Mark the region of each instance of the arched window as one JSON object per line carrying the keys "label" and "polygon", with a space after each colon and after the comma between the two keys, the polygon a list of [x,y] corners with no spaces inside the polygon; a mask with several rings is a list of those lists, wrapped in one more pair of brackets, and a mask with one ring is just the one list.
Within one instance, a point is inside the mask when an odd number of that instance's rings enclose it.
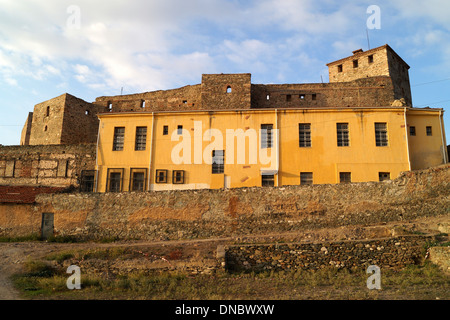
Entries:
{"label": "arched window", "polygon": [[231,93],[232,91],[232,90],[231,86],[227,86],[227,90],[226,91],[227,93]]}

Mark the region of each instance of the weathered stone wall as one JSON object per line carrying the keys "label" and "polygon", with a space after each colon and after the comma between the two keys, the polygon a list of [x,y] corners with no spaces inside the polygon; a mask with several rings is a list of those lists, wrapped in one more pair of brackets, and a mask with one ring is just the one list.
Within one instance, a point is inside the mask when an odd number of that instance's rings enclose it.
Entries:
{"label": "weathered stone wall", "polygon": [[31,131],[33,116],[33,112],[29,112],[28,116],[25,123],[21,133],[21,136],[20,145],[29,145],[30,139]]}
{"label": "weathered stone wall", "polygon": [[275,188],[249,188],[222,190],[204,190],[170,191],[135,193],[69,194],[37,195],[36,204],[30,212],[30,216],[40,215],[45,212],[54,213],[55,235],[71,235],[82,238],[91,239],[109,238],[162,240],[257,235],[280,232],[301,232],[308,229],[343,226],[366,225],[392,221],[412,220],[422,217],[448,215],[450,206],[450,166],[446,165],[427,170],[408,173],[393,181],[329,185],[295,186]]}
{"label": "weathered stone wall", "polygon": [[425,246],[427,242],[432,240],[433,236],[403,236],[394,238],[359,241],[339,241],[333,242],[311,243],[270,244],[229,246],[225,248],[226,253],[225,258],[226,268],[231,271],[252,271],[259,272],[269,270],[279,271],[284,270],[315,270],[328,267],[345,268],[357,268],[375,265],[383,269],[387,268],[400,269],[408,265],[417,264],[425,258]]}
{"label": "weathered stone wall", "polygon": [[44,186],[63,187],[74,186],[78,186],[81,173],[82,170],[95,170],[96,148],[96,144],[80,144],[78,145],[60,145],[18,146],[4,146],[0,147],[0,185]]}

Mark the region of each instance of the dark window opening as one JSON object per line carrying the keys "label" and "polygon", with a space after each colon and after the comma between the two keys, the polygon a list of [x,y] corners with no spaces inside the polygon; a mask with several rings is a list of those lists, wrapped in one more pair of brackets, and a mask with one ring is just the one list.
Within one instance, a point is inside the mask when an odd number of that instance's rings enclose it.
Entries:
{"label": "dark window opening", "polygon": [[80,185],[80,192],[92,192],[94,191],[96,170],[82,170],[81,172]]}
{"label": "dark window opening", "polygon": [[375,123],[375,132],[376,142],[376,146],[388,146],[387,123]]}
{"label": "dark window opening", "polygon": [[312,94],[312,100],[316,100],[317,99],[317,95],[316,94]]}
{"label": "dark window opening", "polygon": [[261,148],[271,148],[272,146],[272,135],[273,125],[271,124],[261,124]]}
{"label": "dark window opening", "polygon": [[146,149],[147,130],[147,127],[137,127],[136,130],[135,151],[141,151]]}
{"label": "dark window opening", "polygon": [[286,101],[289,101],[287,102],[291,101],[292,96],[289,94],[290,95],[286,95]]}
{"label": "dark window opening", "polygon": [[157,183],[167,183],[168,174],[168,170],[156,170],[156,174],[155,181]]}
{"label": "dark window opening", "polygon": [[300,175],[300,184],[303,185],[312,185],[313,183],[313,173],[311,172],[301,172]]}
{"label": "dark window opening", "polygon": [[174,184],[184,184],[184,171],[182,170],[175,170],[173,171],[172,182]]}
{"label": "dark window opening", "polygon": [[132,186],[131,191],[141,191],[141,192],[145,190],[145,173],[143,172],[133,172],[132,175]]}
{"label": "dark window opening", "polygon": [[432,127],[431,126],[427,126],[426,129],[426,135],[428,136],[432,136]]}
{"label": "dark window opening", "polygon": [[343,65],[342,64],[337,66],[338,73],[344,72],[343,71]]}
{"label": "dark window opening", "polygon": [[46,116],[48,117],[50,114],[50,106],[47,106],[46,111]]}
{"label": "dark window opening", "polygon": [[109,192],[121,192],[121,173],[117,172],[111,172],[109,176]]}
{"label": "dark window opening", "polygon": [[351,173],[349,172],[340,172],[340,183],[350,183],[351,181]]}
{"label": "dark window opening", "polygon": [[163,135],[168,135],[168,127],[169,126],[165,125],[163,127]]}
{"label": "dark window opening", "polygon": [[349,146],[349,134],[348,123],[337,123],[337,145],[340,147],[345,146]]}
{"label": "dark window opening", "polygon": [[299,126],[299,146],[302,147],[311,147],[311,124],[307,123],[300,123]]}
{"label": "dark window opening", "polygon": [[373,55],[369,55],[368,57],[368,61],[369,65],[371,63],[373,63],[374,59],[373,60]]}
{"label": "dark window opening", "polygon": [[353,60],[353,68],[358,68],[358,60]]}
{"label": "dark window opening", "polygon": [[410,126],[410,136],[416,136],[416,130],[415,126]]}
{"label": "dark window opening", "polygon": [[224,159],[225,153],[224,155],[224,150],[213,150],[212,153],[212,174],[223,174],[224,172]]}
{"label": "dark window opening", "polygon": [[379,172],[379,181],[382,182],[380,181],[385,181],[390,180],[390,173],[388,172]]}
{"label": "dark window opening", "polygon": [[273,187],[274,185],[274,175],[262,175],[262,186],[265,187]]}
{"label": "dark window opening", "polygon": [[183,133],[183,126],[182,125],[178,125],[177,129],[177,133],[178,135],[182,135]]}
{"label": "dark window opening", "polygon": [[113,151],[122,151],[124,147],[124,138],[125,128],[123,127],[115,127],[114,132],[113,147]]}
{"label": "dark window opening", "polygon": [[45,126],[44,129],[45,133],[48,129],[48,126]]}

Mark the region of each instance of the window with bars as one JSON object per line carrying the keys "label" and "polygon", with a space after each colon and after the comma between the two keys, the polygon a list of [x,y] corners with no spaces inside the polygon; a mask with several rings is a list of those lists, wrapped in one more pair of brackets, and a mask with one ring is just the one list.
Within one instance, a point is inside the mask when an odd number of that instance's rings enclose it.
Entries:
{"label": "window with bars", "polygon": [[132,176],[131,191],[144,191],[145,189],[145,172],[132,172]]}
{"label": "window with bars", "polygon": [[163,128],[163,135],[168,135],[168,131],[169,131],[168,125],[164,125]]}
{"label": "window with bars", "polygon": [[95,181],[95,177],[96,171],[94,170],[82,170],[81,174],[80,185],[80,192],[92,192],[94,191]]}
{"label": "window with bars", "polygon": [[300,185],[312,185],[313,183],[313,173],[311,172],[301,172],[300,175]]}
{"label": "window with bars", "polygon": [[261,176],[262,178],[262,184],[263,188],[264,186],[268,186],[270,187],[274,186],[274,175],[263,175]]}
{"label": "window with bars", "polygon": [[124,147],[124,140],[125,128],[123,127],[115,127],[114,131],[113,146],[113,151],[122,151]]}
{"label": "window with bars", "polygon": [[388,146],[387,123],[375,123],[375,130],[376,146]]}
{"label": "window with bars", "polygon": [[172,183],[175,184],[184,184],[184,171],[182,170],[174,170],[172,176]]}
{"label": "window with bars", "polygon": [[147,130],[147,127],[137,127],[136,130],[135,151],[141,151],[146,149]]}
{"label": "window with bars", "polygon": [[168,174],[168,170],[156,170],[155,182],[158,183],[167,183]]}
{"label": "window with bars", "polygon": [[379,172],[379,181],[382,182],[380,181],[385,181],[390,180],[390,173],[388,172]]}
{"label": "window with bars", "polygon": [[340,146],[349,146],[349,132],[348,123],[337,123],[337,145]]}
{"label": "window with bars", "polygon": [[224,173],[224,150],[213,150],[212,153],[212,174],[220,174]]}
{"label": "window with bars", "polygon": [[351,173],[349,172],[340,172],[340,183],[350,183],[351,181]]}
{"label": "window with bars", "polygon": [[261,148],[271,148],[272,146],[272,135],[273,125],[271,124],[261,124]]}
{"label": "window with bars", "polygon": [[311,147],[311,124],[307,123],[300,123],[299,126],[299,146],[302,147]]}
{"label": "window with bars", "polygon": [[428,136],[432,136],[432,127],[431,126],[427,126],[426,129],[426,135]]}
{"label": "window with bars", "polygon": [[111,192],[121,192],[121,184],[122,176],[120,172],[110,172],[109,177],[108,191]]}

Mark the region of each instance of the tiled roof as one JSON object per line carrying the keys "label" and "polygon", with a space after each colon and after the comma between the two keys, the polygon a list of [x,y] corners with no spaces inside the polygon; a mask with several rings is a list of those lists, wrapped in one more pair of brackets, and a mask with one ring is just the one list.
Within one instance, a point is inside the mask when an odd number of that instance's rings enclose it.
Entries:
{"label": "tiled roof", "polygon": [[14,203],[31,204],[35,202],[35,199],[38,194],[49,193],[56,193],[60,192],[66,188],[59,187],[43,187],[21,186],[0,186],[0,203]]}

